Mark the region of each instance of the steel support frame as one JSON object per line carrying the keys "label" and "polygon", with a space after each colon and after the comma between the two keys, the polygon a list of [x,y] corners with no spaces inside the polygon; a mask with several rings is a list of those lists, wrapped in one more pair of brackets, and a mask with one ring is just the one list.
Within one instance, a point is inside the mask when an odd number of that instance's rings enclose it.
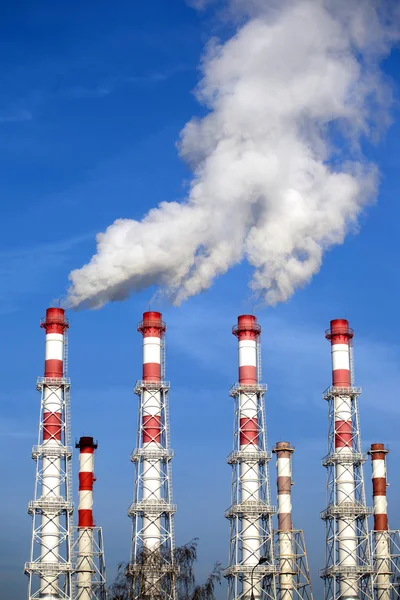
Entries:
{"label": "steel support frame", "polygon": [[[380,600],[390,598],[390,600],[398,600],[400,597],[400,530],[375,531],[373,529],[370,533],[371,537],[373,563],[374,567],[373,579],[374,585],[374,600]],[[387,538],[389,549],[389,559],[383,561],[377,554],[377,548],[383,535]],[[386,593],[384,590],[380,591],[377,588],[377,577],[382,574],[389,574],[389,586]]]}
{"label": "steel support frame", "polygon": [[[66,377],[59,379],[39,377],[37,383],[37,390],[41,392],[40,411],[40,422],[37,446],[33,446],[32,457],[36,463],[36,470],[34,500],[29,503],[28,512],[33,515],[30,561],[25,564],[25,573],[29,576],[28,593],[28,600],[35,600],[43,596],[40,586],[41,579],[45,578],[49,588],[58,595],[53,597],[58,600],[71,600],[71,580],[73,569],[71,553],[71,517],[73,512],[71,470],[71,462],[72,450],[69,445],[70,439],[69,425],[70,419],[70,380]],[[43,444],[43,417],[45,401],[45,389],[51,389],[50,394],[55,393],[61,398],[61,444]],[[60,495],[52,502],[51,498],[42,501],[42,491],[44,470],[49,467],[57,470],[59,475]],[[58,527],[58,542],[56,547],[51,548],[43,555],[42,522],[43,515]],[[42,462],[45,457],[47,466]]]}
{"label": "steel support frame", "polygon": [[[129,515],[132,519],[132,541],[130,562],[127,568],[127,573],[130,579],[132,600],[176,600],[176,585],[177,569],[175,565],[174,514],[176,510],[176,506],[172,504],[172,478],[171,461],[173,454],[170,447],[168,396],[169,382],[163,381],[159,382],[137,381],[134,392],[139,398],[137,446],[130,457],[135,466],[134,499],[128,511]],[[151,394],[159,394],[160,400],[160,439],[158,456],[154,456],[154,450],[147,451],[143,444],[143,396],[145,391]],[[160,469],[160,501],[143,500],[143,476],[147,469],[156,466]],[[157,523],[160,534],[160,546],[150,553],[144,546],[144,539],[146,531],[144,524],[144,517],[148,523]]]}
{"label": "steel support frame", "polygon": [[[228,600],[240,600],[246,596],[243,590],[243,581],[251,582],[255,597],[259,600],[277,600],[277,571],[275,559],[274,534],[272,523],[272,516],[277,510],[271,504],[269,474],[269,463],[271,456],[267,449],[267,435],[264,402],[264,395],[266,391],[266,386],[261,384],[247,385],[237,384],[231,388],[230,394],[234,399],[234,445],[233,452],[228,459],[228,463],[232,465],[232,483],[231,506],[225,513],[230,522],[230,538],[229,565],[224,574],[228,581]],[[241,432],[240,413],[245,406],[246,398],[257,398],[257,426],[258,448],[253,451],[249,451],[249,459],[240,447],[240,436]],[[256,524],[259,531],[259,544],[254,553],[258,562],[260,558],[267,559],[265,563],[253,568],[243,563],[242,558],[242,536],[246,529],[243,525],[244,519],[249,527]],[[253,501],[241,502],[241,481],[242,477],[241,466],[242,462],[251,469],[258,465],[258,481],[257,498]]]}
{"label": "steel support frame", "polygon": [[[325,600],[339,600],[340,596],[339,584],[341,580],[349,577],[356,582],[357,597],[363,600],[374,600],[373,585],[373,571],[368,524],[368,516],[372,513],[372,509],[366,507],[366,502],[363,467],[366,458],[362,453],[359,421],[358,402],[358,397],[362,389],[357,387],[341,388],[330,387],[326,390],[323,396],[328,402],[328,454],[321,463],[327,468],[327,509],[321,513],[321,517],[326,523],[326,558],[325,567],[320,574],[325,582]],[[341,402],[347,402],[350,397],[351,407],[352,437],[347,452],[335,452],[335,437],[337,433],[335,428],[336,414]],[[339,544],[339,535],[345,535],[345,526],[349,527],[349,532],[355,530],[356,540],[355,560],[356,564],[354,568],[345,566],[340,560],[338,552]],[[336,467],[337,463],[343,467],[344,472],[348,472],[350,479],[354,478],[354,497],[349,497],[348,501],[337,503],[337,484]],[[341,525],[342,531],[338,531]]]}
{"label": "steel support frame", "polygon": [[[107,600],[106,573],[102,527],[95,526],[89,530],[86,528],[73,527],[72,532],[73,543],[72,546],[72,558],[75,572],[82,570],[91,572],[91,581],[89,587],[85,590],[84,588],[78,589],[74,577],[72,583],[72,596],[73,600],[79,600],[84,593],[90,591],[90,596],[92,600]],[[87,554],[83,557],[79,555],[79,542],[82,535],[87,535],[90,530],[92,546],[91,552]]]}

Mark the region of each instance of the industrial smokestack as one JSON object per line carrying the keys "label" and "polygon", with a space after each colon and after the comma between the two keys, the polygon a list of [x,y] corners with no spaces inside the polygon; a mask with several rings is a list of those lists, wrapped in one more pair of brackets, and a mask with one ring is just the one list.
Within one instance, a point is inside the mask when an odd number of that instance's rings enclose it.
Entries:
{"label": "industrial smokestack", "polygon": [[273,450],[277,457],[277,481],[278,503],[278,536],[279,558],[279,600],[293,600],[295,592],[294,577],[295,573],[294,560],[292,512],[291,494],[292,478],[292,465],[291,456],[294,451],[289,442],[278,442]]}
{"label": "industrial smokestack", "polygon": [[235,399],[235,418],[234,449],[227,461],[233,468],[231,506],[224,515],[230,520],[230,563],[224,574],[228,580],[228,600],[240,599],[249,600],[254,597],[263,600],[276,597],[276,575],[272,523],[272,515],[275,511],[270,502],[268,463],[271,454],[267,453],[264,406],[263,398],[267,387],[259,382],[261,360],[259,340],[261,329],[254,315],[240,315],[232,333],[238,338],[239,366],[239,383],[232,387],[230,394]]}
{"label": "industrial smokestack", "polygon": [[[225,43],[211,42],[201,62],[202,78],[196,89],[197,100],[208,110],[206,115],[188,122],[181,133],[180,155],[192,167],[193,175],[187,196],[182,202],[163,202],[148,212],[141,221],[120,217],[97,237],[97,251],[88,263],[70,274],[71,284],[68,301],[72,306],[97,307],[111,301],[124,299],[133,292],[157,286],[176,304],[210,287],[214,279],[245,259],[255,269],[249,288],[270,305],[288,299],[296,289],[305,285],[319,271],[325,250],[343,242],[347,233],[356,229],[358,216],[376,196],[377,169],[361,155],[362,139],[386,122],[390,95],[387,91],[387,79],[378,68],[380,60],[387,55],[398,33],[398,20],[388,12],[392,3],[369,0],[284,0],[268,2],[257,0],[233,0],[228,3],[234,22],[241,25]],[[345,150],[337,153],[338,131]]]}
{"label": "industrial smokestack", "polygon": [[176,571],[174,559],[173,517],[176,507],[172,503],[171,461],[173,454],[170,448],[169,436],[168,397],[169,383],[164,380],[165,363],[164,352],[164,338],[166,327],[159,312],[150,311],[143,314],[143,319],[137,328],[143,337],[143,377],[136,383],[135,392],[139,397],[139,423],[137,437],[137,448],[132,452],[131,459],[135,466],[135,479],[134,500],[128,512],[133,521],[131,558],[128,572],[132,578],[132,600],[150,599],[155,600],[175,600]]}
{"label": "industrial smokestack", "polygon": [[77,577],[77,597],[81,600],[93,600],[92,580],[93,570],[93,560],[94,546],[93,533],[94,523],[92,510],[93,506],[94,459],[94,451],[97,447],[97,444],[92,437],[81,437],[75,447],[80,449],[79,460],[79,493],[78,516],[78,551],[76,571]]}
{"label": "industrial smokestack", "polygon": [[356,600],[361,597],[372,597],[372,566],[369,543],[367,518],[371,511],[365,505],[365,491],[362,465],[365,459],[361,449],[358,410],[358,397],[361,392],[360,388],[352,387],[350,345],[353,338],[353,332],[346,319],[336,319],[331,321],[330,328],[326,333],[326,337],[331,343],[332,367],[332,387],[325,392],[324,397],[329,404],[328,454],[322,463],[328,470],[328,508],[320,515],[326,522],[326,567],[322,573],[325,583],[325,599],[342,598],[349,600]]}
{"label": "industrial smokestack", "polygon": [[30,562],[25,564],[25,571],[29,577],[28,599],[51,600],[70,597],[72,568],[71,557],[70,519],[73,509],[70,487],[71,476],[70,463],[72,449],[69,445],[70,433],[68,424],[70,379],[66,376],[64,361],[67,357],[67,339],[66,334],[69,323],[62,308],[47,308],[46,316],[40,323],[46,334],[44,376],[38,379],[37,388],[41,393],[41,406],[38,441],[37,445],[33,447],[32,456],[37,463],[34,501],[29,503],[28,512],[33,515],[33,524]]}
{"label": "industrial smokestack", "polygon": [[277,559],[279,571],[277,600],[313,600],[308,561],[303,530],[294,530],[292,519],[292,502],[291,498],[292,476],[292,456],[294,449],[289,442],[278,442],[273,450],[277,457],[278,524],[277,537]]}
{"label": "industrial smokestack", "polygon": [[373,533],[374,539],[374,555],[375,587],[378,600],[388,600],[392,597],[393,589],[391,585],[391,573],[393,576],[391,565],[390,536],[388,529],[387,502],[386,495],[387,482],[386,469],[386,456],[389,451],[385,447],[383,443],[373,443],[369,451],[371,456],[372,468],[372,476],[374,511],[374,529]]}

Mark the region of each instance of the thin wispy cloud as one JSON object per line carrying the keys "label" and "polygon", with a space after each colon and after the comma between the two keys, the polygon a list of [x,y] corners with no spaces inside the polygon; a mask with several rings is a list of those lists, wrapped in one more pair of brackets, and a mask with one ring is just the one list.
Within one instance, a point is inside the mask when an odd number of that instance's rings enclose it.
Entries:
{"label": "thin wispy cloud", "polygon": [[81,84],[58,91],[58,95],[72,99],[97,98],[101,98],[109,96],[115,93],[125,91],[135,87],[143,87],[151,85],[156,85],[164,82],[170,79],[178,73],[187,69],[182,65],[176,65],[174,67],[160,71],[151,72],[143,75],[128,75],[124,76],[110,77],[92,85],[86,84]]}
{"label": "thin wispy cloud", "polygon": [[0,111],[0,124],[13,123],[18,123],[22,122],[29,121],[33,118],[32,112],[26,109],[20,109],[22,110],[17,110],[3,111],[5,112]]}

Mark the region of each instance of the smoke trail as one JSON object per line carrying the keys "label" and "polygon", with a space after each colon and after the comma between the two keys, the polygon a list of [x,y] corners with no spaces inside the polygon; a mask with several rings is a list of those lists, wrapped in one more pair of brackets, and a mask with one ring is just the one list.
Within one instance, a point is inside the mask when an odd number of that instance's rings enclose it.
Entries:
{"label": "smoke trail", "polygon": [[215,278],[245,259],[255,268],[250,288],[266,302],[272,304],[288,299],[296,288],[305,285],[320,268],[324,251],[336,244],[341,244],[363,209],[376,195],[377,169],[363,158],[360,147],[363,136],[370,136],[377,123],[386,120],[390,94],[377,64],[390,50],[394,37],[382,12],[383,3],[355,0],[231,0],[230,11],[241,23],[235,34],[224,43],[210,41],[202,62],[202,78],[197,88],[197,99],[210,110],[203,119],[193,118],[181,132],[180,153],[194,171],[186,202],[163,202],[140,221],[120,218],[97,236],[97,251],[88,264],[70,273],[69,305],[98,307],[109,301],[124,299],[133,292],[155,284],[177,304],[209,287]]}

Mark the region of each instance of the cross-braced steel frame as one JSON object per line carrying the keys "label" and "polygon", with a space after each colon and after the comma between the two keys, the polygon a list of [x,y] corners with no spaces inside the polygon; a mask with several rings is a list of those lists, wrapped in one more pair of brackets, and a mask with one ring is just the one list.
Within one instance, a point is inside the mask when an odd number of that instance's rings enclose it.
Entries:
{"label": "cross-braced steel frame", "polygon": [[[366,600],[373,600],[373,569],[368,529],[368,516],[372,514],[372,509],[366,506],[363,465],[367,458],[362,452],[361,445],[358,406],[358,398],[362,388],[353,387],[332,387],[325,391],[323,398],[328,401],[328,453],[321,463],[327,470],[327,509],[321,513],[321,517],[326,523],[326,566],[320,573],[325,582],[325,600],[338,600],[343,597],[343,582],[347,582],[346,598]],[[351,421],[351,440],[346,440],[346,448],[342,447],[339,452],[335,446],[335,439],[341,436],[341,429],[336,426],[336,413],[341,414],[344,406],[350,407]],[[338,499],[338,477],[342,481],[350,481],[349,492],[346,497],[345,488],[341,487],[341,500]],[[343,539],[355,539],[354,547],[347,554],[343,549]]]}
{"label": "cross-braced steel frame", "polygon": [[[36,471],[34,501],[29,502],[28,511],[33,517],[32,538],[29,562],[25,563],[25,573],[29,576],[28,596],[29,600],[45,597],[51,597],[57,600],[71,600],[71,579],[73,568],[71,560],[71,516],[73,512],[71,472],[72,447],[70,445],[70,403],[69,399],[70,381],[69,377],[57,378],[40,377],[37,382],[37,389],[41,394],[38,444],[33,446],[32,457],[36,462]],[[52,438],[43,440],[43,432],[45,428],[44,409],[49,402],[54,394],[61,408],[60,431]],[[53,528],[52,540],[50,544],[46,542],[50,537],[48,531],[49,525]],[[48,482],[54,482],[54,489]]]}
{"label": "cross-braced steel frame", "polygon": [[[228,581],[228,600],[239,600],[251,597],[251,593],[259,600],[276,600],[276,582],[277,572],[274,548],[274,534],[272,526],[272,516],[277,510],[271,505],[268,463],[272,457],[267,448],[267,438],[264,401],[267,386],[263,384],[250,385],[236,384],[230,389],[230,396],[234,398],[235,405],[234,434],[234,448],[227,461],[232,467],[232,483],[231,506],[224,514],[230,522],[230,536],[229,567],[223,572]],[[258,444],[248,445],[245,449],[241,449],[240,438],[246,435],[246,419],[241,418],[248,402],[253,407],[256,399],[257,413],[257,430],[256,437]],[[253,496],[243,502],[242,497],[243,480],[247,472],[256,473],[258,482]],[[251,554],[245,561],[242,554],[246,533],[250,530],[258,530],[258,541]]]}
{"label": "cross-braced steel frame", "polygon": [[[133,522],[131,558],[127,571],[131,584],[132,600],[176,600],[176,582],[177,570],[174,557],[174,524],[173,519],[176,507],[172,502],[172,489],[171,462],[173,454],[170,448],[168,399],[169,382],[137,381],[134,392],[139,396],[137,447],[131,454],[131,460],[135,466],[134,500],[129,509],[128,513]],[[157,433],[157,447],[150,448],[143,444],[143,410],[145,393],[147,403],[150,395],[156,395],[160,405],[160,429]],[[143,494],[146,474],[155,470],[158,472],[158,486],[152,495]],[[146,547],[146,534],[150,527],[157,527],[159,546],[150,550]]]}
{"label": "cross-braced steel frame", "polygon": [[[374,572],[373,577],[375,600],[398,600],[400,597],[400,530],[375,531],[371,531],[372,553]],[[387,552],[387,558],[382,556],[382,546]]]}
{"label": "cross-braced steel frame", "polygon": [[[276,545],[276,549],[275,553],[278,570],[291,575],[291,584],[289,588],[281,588],[279,576],[277,579],[277,598],[280,600],[313,600],[313,596],[309,568],[305,542],[303,530],[296,530],[292,530],[283,532],[278,530],[275,535]],[[282,541],[291,547],[291,554],[282,558],[279,551]]]}
{"label": "cross-braced steel frame", "polygon": [[[84,528],[73,527],[73,534],[72,557],[74,568],[74,572],[89,572],[91,576],[90,581],[86,587],[78,587],[74,578],[72,581],[72,596],[73,600],[79,600],[83,598],[93,600],[107,600],[106,572],[103,536],[101,527]],[[79,544],[83,536],[88,550],[83,557],[79,552]]]}

